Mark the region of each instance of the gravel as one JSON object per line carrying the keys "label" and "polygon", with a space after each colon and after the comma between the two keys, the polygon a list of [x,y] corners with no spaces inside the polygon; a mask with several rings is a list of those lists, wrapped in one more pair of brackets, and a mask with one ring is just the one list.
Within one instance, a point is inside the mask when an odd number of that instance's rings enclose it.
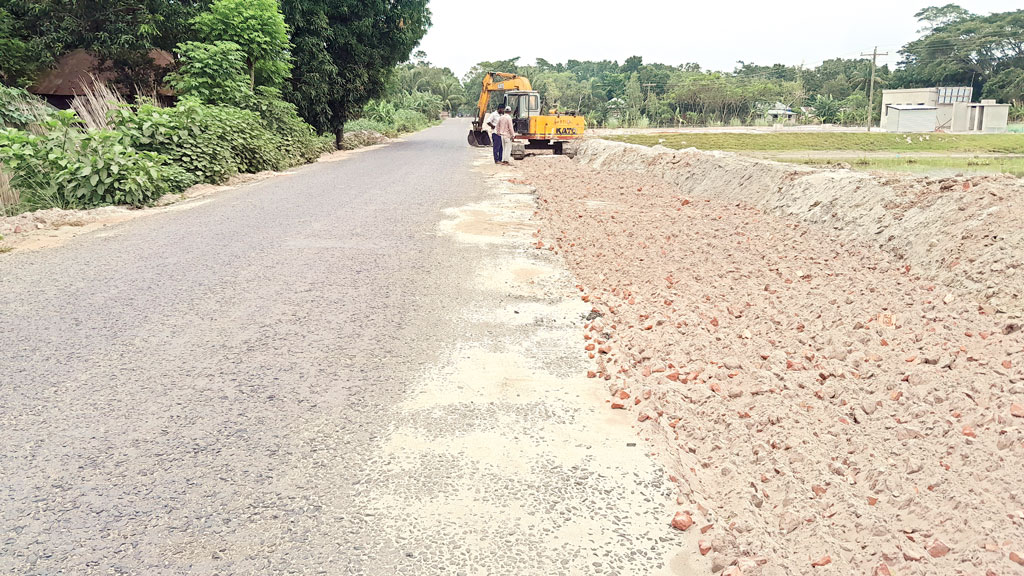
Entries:
{"label": "gravel", "polygon": [[[598,158],[583,150],[577,162],[558,157],[520,164],[516,179],[537,187],[542,222],[539,240],[565,258],[579,282],[577,295],[595,310],[575,341],[594,358],[587,368],[622,410],[641,422],[640,433],[657,440],[659,457],[676,479],[678,500],[711,541],[698,573],[735,566],[745,574],[907,574],[1015,573],[1014,557],[1024,554],[1024,497],[1018,477],[1024,466],[1024,334],[1012,315],[978,302],[974,284],[941,281],[948,273],[935,272],[868,232],[860,237],[857,198],[842,194],[857,185],[886,186],[861,176],[832,173],[793,168],[805,188],[778,192],[776,177],[787,173],[784,165],[698,152],[647,152],[630,147],[620,154],[610,145]],[[906,207],[917,222],[955,220],[956,206],[933,198],[935,183],[900,181],[890,195],[922,200]],[[994,250],[982,233],[957,238],[959,255],[991,255],[1017,263],[1024,257],[1011,241]],[[806,189],[845,207],[844,224],[818,222]],[[1021,230],[1020,210],[1010,206],[1004,219],[974,220],[956,229]],[[1000,289],[1000,306],[1018,311],[1017,285]],[[906,223],[889,223],[890,238],[911,237],[915,229]],[[995,178],[978,186],[996,193],[1005,182]],[[745,201],[731,183],[744,182]],[[957,184],[958,195],[975,189]],[[811,182],[833,183],[818,191]]]}

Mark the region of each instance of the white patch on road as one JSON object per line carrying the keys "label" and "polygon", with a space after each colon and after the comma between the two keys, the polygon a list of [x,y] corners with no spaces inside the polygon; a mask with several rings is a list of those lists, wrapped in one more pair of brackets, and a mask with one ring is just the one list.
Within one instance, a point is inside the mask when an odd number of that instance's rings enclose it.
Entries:
{"label": "white patch on road", "polygon": [[609,574],[674,574],[680,563],[667,560],[685,540],[668,526],[673,510],[674,489],[663,470],[650,458],[650,447],[638,441],[627,412],[610,410],[607,391],[601,382],[587,378],[581,331],[589,306],[581,301],[560,256],[536,247],[533,190],[509,181],[509,174],[493,174],[494,168],[481,168],[492,173],[490,195],[483,201],[445,211],[446,219],[438,225],[438,233],[466,246],[488,248],[476,273],[475,293],[456,322],[481,329],[472,330],[413,386],[413,393],[399,407],[409,424],[392,431],[385,444],[390,477],[412,477],[427,462],[450,462],[439,497],[425,498],[413,491],[374,495],[402,513],[403,529],[435,533],[480,547],[486,557],[501,538],[535,547],[521,551],[531,556],[519,567],[452,564],[452,573],[589,574],[597,567]]}

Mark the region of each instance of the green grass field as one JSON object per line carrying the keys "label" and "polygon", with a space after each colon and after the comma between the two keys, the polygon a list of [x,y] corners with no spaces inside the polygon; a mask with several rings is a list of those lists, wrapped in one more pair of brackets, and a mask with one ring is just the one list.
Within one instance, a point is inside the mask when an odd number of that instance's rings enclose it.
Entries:
{"label": "green grass field", "polygon": [[919,134],[855,133],[824,132],[818,133],[658,133],[638,135],[607,136],[606,139],[650,146],[659,145],[677,149],[692,147],[704,150],[745,151],[758,152],[809,151],[890,152],[898,153],[915,152],[946,153],[985,153],[1024,154],[1024,135],[1014,134],[959,135],[945,134]]}
{"label": "green grass field", "polygon": [[693,147],[703,150],[723,150],[786,162],[825,166],[843,162],[858,170],[898,171],[943,176],[957,174],[1009,173],[1024,178],[1024,133],[971,135],[931,134],[845,133],[836,132],[800,133],[712,133],[654,133],[639,135],[606,136],[607,139],[649,146],[660,145],[676,149]]}
{"label": "green grass field", "polygon": [[958,173],[969,174],[980,174],[1003,173],[1024,177],[1024,157],[961,157],[911,156],[889,157],[855,157],[847,156],[825,157],[819,156],[802,158],[789,156],[777,160],[816,166],[830,166],[840,162],[847,163],[853,170],[910,172],[935,176],[950,176]]}

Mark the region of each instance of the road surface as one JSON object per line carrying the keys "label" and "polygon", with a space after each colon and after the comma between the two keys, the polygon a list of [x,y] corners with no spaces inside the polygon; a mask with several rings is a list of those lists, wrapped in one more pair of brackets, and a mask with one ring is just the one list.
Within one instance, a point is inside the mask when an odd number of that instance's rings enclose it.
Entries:
{"label": "road surface", "polygon": [[0,255],[0,542],[0,574],[651,574],[685,565],[672,555],[684,542],[667,528],[674,493],[626,422],[609,417],[600,383],[582,377],[587,366],[579,338],[586,313],[557,257],[532,248],[531,194],[507,185],[484,151],[465,147],[463,122],[453,120],[389,146],[317,165],[76,237],[61,247]]}

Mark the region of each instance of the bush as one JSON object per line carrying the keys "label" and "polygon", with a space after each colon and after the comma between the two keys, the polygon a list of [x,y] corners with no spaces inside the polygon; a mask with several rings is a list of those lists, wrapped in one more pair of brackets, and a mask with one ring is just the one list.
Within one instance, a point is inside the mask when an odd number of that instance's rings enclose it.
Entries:
{"label": "bush", "polygon": [[365,118],[379,122],[387,126],[392,126],[394,122],[394,118],[396,110],[395,106],[390,101],[371,101],[365,105],[363,113]]}
{"label": "bush", "polygon": [[427,92],[422,92],[416,91],[411,93],[407,93],[403,95],[398,103],[398,108],[412,110],[418,112],[431,120],[439,120],[441,111],[443,110],[443,102],[440,96]]}
{"label": "bush", "polygon": [[238,172],[254,173],[264,170],[281,170],[288,166],[284,140],[264,127],[260,117],[254,112],[231,107],[207,105],[187,98],[173,108],[160,108],[148,103],[134,108],[122,108],[113,120],[119,130],[126,134],[133,145],[139,149],[158,153],[166,157],[202,182],[217,183]]}
{"label": "bush", "polygon": [[249,77],[246,71],[245,55],[240,46],[232,42],[220,41],[209,44],[194,42],[185,42],[177,45],[176,50],[178,54],[180,66],[179,70],[167,75],[166,82],[181,96],[194,98],[209,104],[240,105],[252,96]]}
{"label": "bush", "polygon": [[7,87],[0,83],[0,127],[25,128],[31,125],[40,123],[49,118],[53,111],[44,101],[22,89]]}
{"label": "bush", "polygon": [[365,118],[361,118],[356,120],[352,120],[345,123],[344,128],[344,132],[369,131],[376,132],[392,138],[396,135],[393,127],[378,121]]}
{"label": "bush", "polygon": [[413,109],[397,108],[391,103],[387,101],[375,101],[368,104],[364,109],[365,117],[347,122],[344,127],[345,132],[353,132],[362,131],[377,132],[390,138],[394,138],[401,134],[421,130],[431,125],[431,120],[424,114]]}
{"label": "bush", "polygon": [[48,132],[38,135],[16,129],[0,130],[0,160],[11,177],[11,186],[22,193],[22,202],[32,208],[55,206],[65,208],[85,208],[112,204],[147,205],[166,193],[178,193],[193,182],[181,169],[169,165],[166,158],[151,152],[141,152],[132,147],[123,134],[106,130],[81,131],[77,126],[77,119],[73,113],[61,112],[57,120],[47,123]]}
{"label": "bush", "polygon": [[246,103],[245,108],[259,115],[265,127],[283,140],[287,164],[294,165],[314,161],[322,154],[335,148],[333,137],[321,137],[314,132],[311,126],[304,122],[299,115],[295,105],[283,100],[279,91],[268,87],[259,87],[253,97]]}
{"label": "bush", "polygon": [[395,112],[394,126],[395,130],[400,133],[412,132],[423,129],[429,126],[429,121],[425,115],[417,111],[405,109],[400,109]]}

